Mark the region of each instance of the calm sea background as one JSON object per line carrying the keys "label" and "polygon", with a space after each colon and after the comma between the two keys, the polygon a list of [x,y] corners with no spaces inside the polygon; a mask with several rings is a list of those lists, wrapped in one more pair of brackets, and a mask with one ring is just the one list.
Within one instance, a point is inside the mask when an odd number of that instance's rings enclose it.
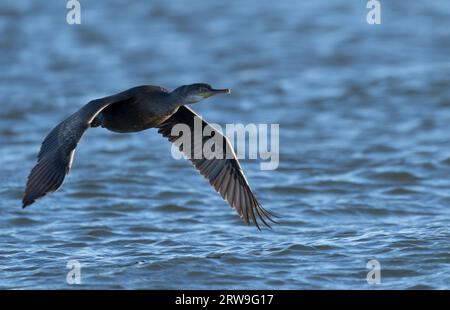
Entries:
{"label": "calm sea background", "polygon": [[[62,288],[111,289],[446,289],[450,287],[450,3],[446,1],[382,1],[382,25],[375,26],[366,24],[366,1],[247,1],[81,1],[81,25],[66,24],[66,1],[0,1],[0,289],[58,289]],[[153,130],[132,134],[115,134],[98,128],[88,131],[79,145],[72,170],[62,189],[22,211],[21,200],[28,172],[33,166],[41,141],[54,125],[92,99],[102,97],[141,84],[161,85],[170,88],[193,82],[207,82],[217,87],[232,87],[233,95],[214,98],[192,107],[211,123],[280,123],[280,165],[276,171],[260,171],[260,161],[248,160],[241,162],[251,184],[262,204],[282,216],[279,226],[261,232],[245,225],[186,160],[175,161],[170,155],[171,145]],[[66,283],[67,261],[78,260],[81,265],[81,286],[71,286]],[[381,285],[367,284],[367,262],[374,258],[381,263]]]}

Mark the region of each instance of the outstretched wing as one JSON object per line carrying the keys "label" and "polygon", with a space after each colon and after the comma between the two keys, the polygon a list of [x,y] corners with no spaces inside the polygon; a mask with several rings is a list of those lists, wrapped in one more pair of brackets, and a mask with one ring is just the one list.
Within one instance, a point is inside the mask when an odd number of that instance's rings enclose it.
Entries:
{"label": "outstretched wing", "polygon": [[[178,111],[160,125],[158,132],[175,144],[179,136],[173,135],[172,128],[178,124],[186,124],[191,130],[191,146],[189,151],[183,147],[179,146],[180,151],[184,153],[199,171],[209,182],[215,189],[244,220],[247,224],[253,222],[260,229],[257,219],[257,216],[266,226],[270,227],[268,221],[275,222],[272,218],[276,216],[264,209],[257,200],[250,187],[231,145],[226,137],[203,120],[192,110],[185,106],[181,106]],[[203,157],[195,160],[194,151],[202,149],[204,144],[214,136],[215,139],[219,138],[223,139],[223,148],[222,153],[225,157],[209,159]],[[194,139],[194,122],[195,118],[200,119],[202,126],[202,132],[205,127],[209,126],[214,135]]]}
{"label": "outstretched wing", "polygon": [[78,111],[70,116],[54,128],[47,136],[42,144],[38,157],[37,163],[29,174],[23,199],[23,209],[31,204],[37,199],[44,196],[48,193],[56,191],[62,184],[71,167],[76,146],[86,130],[89,128],[92,121],[104,108],[111,104],[128,99],[126,92],[111,96],[91,101]]}

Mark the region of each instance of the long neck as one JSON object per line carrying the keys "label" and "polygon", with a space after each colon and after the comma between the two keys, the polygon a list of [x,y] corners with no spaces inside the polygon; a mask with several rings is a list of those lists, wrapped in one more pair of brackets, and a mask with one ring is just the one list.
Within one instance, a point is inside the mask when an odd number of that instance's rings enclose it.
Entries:
{"label": "long neck", "polygon": [[175,108],[186,104],[186,97],[185,92],[183,86],[181,86],[171,92],[170,92],[168,97],[170,105],[174,107]]}

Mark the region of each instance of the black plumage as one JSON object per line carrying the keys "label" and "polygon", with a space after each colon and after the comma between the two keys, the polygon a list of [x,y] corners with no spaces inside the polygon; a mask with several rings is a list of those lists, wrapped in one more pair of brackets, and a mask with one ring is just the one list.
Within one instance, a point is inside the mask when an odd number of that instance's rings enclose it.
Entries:
{"label": "black plumage", "polygon": [[[57,190],[62,184],[71,167],[76,146],[87,129],[91,127],[101,126],[115,132],[135,132],[157,127],[159,132],[171,142],[177,144],[179,137],[171,135],[173,127],[178,124],[186,124],[193,132],[195,119],[201,123],[201,129],[209,129],[212,134],[208,137],[203,136],[199,141],[192,136],[191,149],[185,149],[180,145],[180,149],[214,188],[238,213],[246,223],[253,223],[259,228],[258,218],[265,226],[270,226],[269,222],[274,222],[274,215],[261,206],[252,191],[228,139],[201,118],[191,109],[187,105],[220,93],[229,93],[228,89],[214,89],[207,84],[193,84],[180,87],[171,92],[158,86],[139,86],[111,96],[91,101],[59,124],[47,135],[42,144],[38,157],[37,163],[29,175],[23,199],[23,208],[33,203],[37,199]],[[204,145],[212,138],[221,140],[222,154],[228,156],[219,158],[199,157],[194,157],[196,150],[202,150]]]}

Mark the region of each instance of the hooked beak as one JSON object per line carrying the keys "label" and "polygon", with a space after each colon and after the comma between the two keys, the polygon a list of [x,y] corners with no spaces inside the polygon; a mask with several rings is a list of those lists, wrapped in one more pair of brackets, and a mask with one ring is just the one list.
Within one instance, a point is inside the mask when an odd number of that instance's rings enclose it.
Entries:
{"label": "hooked beak", "polygon": [[212,89],[212,91],[211,89],[212,95],[223,94],[229,94],[231,93],[231,89]]}

